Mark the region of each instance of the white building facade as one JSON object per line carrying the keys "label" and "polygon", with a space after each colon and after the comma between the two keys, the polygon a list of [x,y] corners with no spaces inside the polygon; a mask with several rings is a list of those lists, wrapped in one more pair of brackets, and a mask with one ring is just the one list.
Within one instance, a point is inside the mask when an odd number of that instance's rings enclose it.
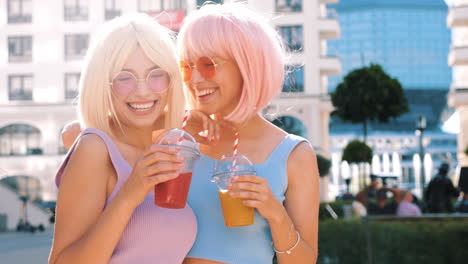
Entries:
{"label": "white building facade", "polygon": [[327,40],[340,37],[340,28],[335,10],[327,9],[326,4],[338,3],[338,0],[316,0],[312,1],[298,0],[294,1],[278,0],[268,1],[249,1],[249,5],[258,10],[277,15],[273,22],[290,49],[289,67],[283,92],[264,112],[268,118],[280,117],[275,123],[292,133],[299,134],[307,138],[318,152],[327,155],[329,149],[328,142],[328,126],[330,113],[333,109],[327,91],[329,75],[335,75],[341,73],[341,64],[338,57],[327,55]]}
{"label": "white building facade", "polygon": [[458,158],[460,167],[464,167],[468,166],[468,156],[464,153],[468,148],[468,0],[453,0],[450,3],[447,19],[447,26],[451,28],[452,32],[452,43],[448,58],[448,62],[452,69],[453,79],[451,89],[448,100],[448,104],[456,109],[459,117],[460,123],[458,138]]}

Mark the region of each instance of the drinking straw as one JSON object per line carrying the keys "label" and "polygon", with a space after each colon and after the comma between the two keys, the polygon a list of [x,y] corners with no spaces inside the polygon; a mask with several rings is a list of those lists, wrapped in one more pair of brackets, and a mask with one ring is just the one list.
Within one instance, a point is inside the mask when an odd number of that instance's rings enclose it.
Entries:
{"label": "drinking straw", "polygon": [[236,162],[238,154],[239,135],[239,134],[240,133],[236,132],[234,137],[233,152],[232,158],[233,158],[232,162],[232,166],[231,171],[233,171],[235,170]]}
{"label": "drinking straw", "polygon": [[[186,127],[189,114],[188,110],[185,110],[184,116],[181,129],[184,130],[185,130]],[[178,140],[178,144],[180,145],[182,143],[183,139],[183,133],[181,133],[181,135]]]}

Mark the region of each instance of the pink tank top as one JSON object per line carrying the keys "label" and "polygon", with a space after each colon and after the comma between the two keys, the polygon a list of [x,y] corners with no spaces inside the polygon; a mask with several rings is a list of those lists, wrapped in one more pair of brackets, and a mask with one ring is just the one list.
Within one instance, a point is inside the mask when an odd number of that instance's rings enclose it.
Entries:
{"label": "pink tank top", "polygon": [[[136,208],[115,249],[109,262],[113,264],[128,264],[132,263],[147,264],[177,264],[181,263],[192,246],[195,240],[197,229],[197,225],[195,216],[188,203],[184,209],[165,209],[154,205],[154,192],[150,192],[142,203]],[[124,159],[113,142],[106,134],[99,130],[90,128],[83,131],[80,136],[87,134],[93,134],[97,135],[105,142],[113,165],[117,173],[117,182],[113,191],[106,201],[106,207],[118,192],[132,172],[132,168]],[[73,152],[75,145],[73,145],[56,175],[56,185],[59,186],[61,177],[70,155]]]}

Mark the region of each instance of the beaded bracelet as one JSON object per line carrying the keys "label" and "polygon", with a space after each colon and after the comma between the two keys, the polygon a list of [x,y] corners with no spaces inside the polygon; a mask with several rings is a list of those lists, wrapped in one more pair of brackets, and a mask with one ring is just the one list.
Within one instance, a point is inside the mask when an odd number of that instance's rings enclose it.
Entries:
{"label": "beaded bracelet", "polygon": [[296,231],[297,235],[297,240],[295,244],[289,249],[284,251],[279,251],[273,246],[274,251],[277,253],[281,254],[285,253],[289,255],[290,253],[291,255],[292,250],[294,250],[297,246],[299,243],[301,239],[300,234],[298,231]]}

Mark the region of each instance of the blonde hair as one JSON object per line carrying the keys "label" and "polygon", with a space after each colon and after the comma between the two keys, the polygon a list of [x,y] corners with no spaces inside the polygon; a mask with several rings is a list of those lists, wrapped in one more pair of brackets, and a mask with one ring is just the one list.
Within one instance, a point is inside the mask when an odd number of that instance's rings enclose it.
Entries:
{"label": "blonde hair", "polygon": [[168,91],[168,100],[164,111],[165,119],[165,128],[178,127],[182,120],[185,108],[185,97],[178,65],[173,32],[160,25],[153,19],[145,14],[131,14],[114,19],[106,23],[94,36],[86,55],[79,85],[79,119],[83,127],[99,129],[112,135],[110,115],[121,128],[121,124],[116,113],[113,103],[110,83],[113,77],[122,69],[128,58],[138,47],[157,65],[169,73],[171,79]]}
{"label": "blonde hair", "polygon": [[[286,56],[280,36],[270,24],[258,14],[251,10],[243,3],[230,3],[225,5],[212,4],[204,5],[197,11],[185,18],[184,22],[178,37],[178,47],[181,58],[185,60],[194,61],[201,56],[208,56],[232,59],[238,66],[243,79],[242,93],[237,107],[224,119],[241,124],[269,104],[273,98],[281,92],[284,79]],[[193,98],[189,97],[191,106],[195,106]]]}

